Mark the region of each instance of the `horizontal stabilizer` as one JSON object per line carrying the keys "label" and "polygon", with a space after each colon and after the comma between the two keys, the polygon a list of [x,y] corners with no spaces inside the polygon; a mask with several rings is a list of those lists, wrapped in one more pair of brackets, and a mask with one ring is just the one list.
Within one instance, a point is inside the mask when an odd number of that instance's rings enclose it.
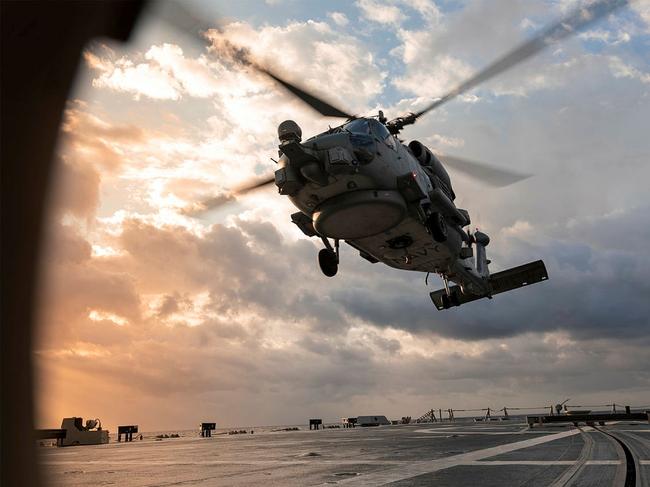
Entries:
{"label": "horizontal stabilizer", "polygon": [[[512,268],[492,274],[489,278],[492,290],[490,296],[523,287],[532,284],[544,281],[548,279],[548,275],[543,261],[540,260]],[[459,286],[455,285],[450,288],[451,299],[446,299],[446,290],[442,289],[430,293],[431,299],[438,310],[446,309],[451,306],[457,306],[489,296],[485,295],[463,294]]]}

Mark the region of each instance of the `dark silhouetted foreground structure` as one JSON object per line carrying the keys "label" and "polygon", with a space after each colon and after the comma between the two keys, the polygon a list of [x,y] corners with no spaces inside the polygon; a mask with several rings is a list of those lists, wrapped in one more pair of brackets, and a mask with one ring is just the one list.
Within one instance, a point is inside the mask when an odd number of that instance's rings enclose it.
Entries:
{"label": "dark silhouetted foreground structure", "polygon": [[540,425],[551,423],[572,423],[577,426],[580,422],[589,425],[593,425],[596,423],[603,425],[609,421],[640,421],[647,420],[650,424],[650,411],[632,413],[628,406],[625,413],[606,413],[584,414],[576,413],[560,415],[541,415],[527,416],[527,422],[531,429],[535,425]]}
{"label": "dark silhouetted foreground structure", "polygon": [[138,425],[123,425],[118,427],[118,437],[117,441],[120,442],[122,434],[126,435],[125,436],[125,442],[129,442],[133,441],[133,433],[138,433]]}
{"label": "dark silhouetted foreground structure", "polygon": [[103,36],[123,41],[127,39],[143,6],[144,1],[96,2],[85,1],[65,2],[4,0],[0,2],[1,68],[1,104],[2,133],[0,146],[2,165],[2,281],[11,284],[2,286],[2,331],[1,348],[3,397],[12,399],[2,401],[2,485],[22,485],[37,486],[41,484],[35,454],[33,436],[25,433],[33,430],[32,329],[36,306],[34,302],[45,201],[50,184],[53,155],[64,106],[84,47],[90,39]]}
{"label": "dark silhouetted foreground structure", "polygon": [[211,432],[215,430],[216,430],[216,423],[207,423],[203,422],[205,423],[201,423],[201,437],[212,437]]}
{"label": "dark silhouetted foreground structure", "polygon": [[52,439],[56,440],[56,446],[63,446],[63,441],[66,437],[67,430],[63,429],[40,429],[35,431],[35,436],[37,440],[41,440]]}

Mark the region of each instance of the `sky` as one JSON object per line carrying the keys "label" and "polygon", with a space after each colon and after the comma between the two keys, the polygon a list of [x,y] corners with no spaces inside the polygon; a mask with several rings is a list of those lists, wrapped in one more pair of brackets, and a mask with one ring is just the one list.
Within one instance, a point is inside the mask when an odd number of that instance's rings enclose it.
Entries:
{"label": "sky", "polygon": [[298,122],[307,137],[340,122],[321,117],[267,78],[218,54],[211,46],[219,36],[248,49],[259,62],[353,113],[373,115],[381,108],[390,119],[422,107],[579,4],[569,0],[411,0],[195,2],[183,4],[214,28],[202,38],[169,24],[156,7],[145,15],[128,45],[97,38],[85,49],[62,123],[43,264],[38,338],[34,353],[38,386],[37,426],[56,427],[65,416],[99,417],[111,431],[119,424],[139,424],[142,431],[192,428],[204,420],[223,426],[295,424],[317,416],[329,421],[364,414],[418,417],[429,409],[544,406],[570,398],[572,404],[650,404],[650,195],[650,137],[650,0],[639,1],[429,114],[401,134],[406,141],[418,139],[437,153],[471,158],[535,176],[499,190],[452,172],[457,206],[469,210],[473,226],[491,235],[488,251],[492,272],[542,258],[547,265],[550,281],[439,313],[427,294],[442,286],[437,278],[394,269],[362,260],[351,247],[343,246],[338,276],[322,276],[316,258],[321,242],[305,237],[291,222],[292,204],[272,187],[251,193],[217,210],[194,215],[195,205],[275,169],[277,124],[289,118]]}

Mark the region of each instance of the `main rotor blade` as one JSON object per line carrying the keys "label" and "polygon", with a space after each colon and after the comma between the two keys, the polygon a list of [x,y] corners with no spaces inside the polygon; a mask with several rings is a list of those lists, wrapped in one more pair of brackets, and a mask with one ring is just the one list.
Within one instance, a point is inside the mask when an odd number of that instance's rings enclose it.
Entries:
{"label": "main rotor blade", "polygon": [[354,116],[309,93],[303,89],[282,79],[268,69],[257,66],[253,66],[259,71],[267,75],[283,86],[286,89],[305,103],[318,112],[323,116],[344,118],[348,119],[355,118]]}
{"label": "main rotor blade", "polygon": [[233,195],[239,196],[254,190],[273,183],[275,182],[275,175],[273,174],[250,182],[235,189],[230,193]]}
{"label": "main rotor blade", "polygon": [[531,177],[531,174],[524,174],[512,171],[485,163],[477,162],[457,157],[456,156],[438,156],[445,166],[463,173],[486,184],[496,187],[503,187]]}
{"label": "main rotor blade", "polygon": [[599,0],[587,6],[573,10],[569,15],[541,31],[538,35],[527,41],[494,62],[422,110],[413,114],[418,118],[459,95],[464,93],[540,52],[551,43],[565,38],[593,23],[610,13],[628,4],[629,0]]}
{"label": "main rotor blade", "polygon": [[[349,119],[354,116],[294,84],[287,81],[268,68],[261,65],[253,58],[249,50],[244,47],[237,46],[225,38],[212,38],[213,43],[212,48],[219,54],[240,65],[251,68],[269,77],[278,83],[291,93],[323,116],[344,118]],[[211,27],[200,17],[179,2],[162,2],[161,6],[154,11],[158,17],[179,30],[191,35],[205,44],[206,37],[203,35],[212,28],[219,32],[219,28]]]}
{"label": "main rotor blade", "polygon": [[252,181],[233,190],[226,194],[221,194],[191,205],[184,209],[182,213],[192,216],[217,208],[233,201],[236,196],[240,196],[275,182],[275,176],[273,175]]}

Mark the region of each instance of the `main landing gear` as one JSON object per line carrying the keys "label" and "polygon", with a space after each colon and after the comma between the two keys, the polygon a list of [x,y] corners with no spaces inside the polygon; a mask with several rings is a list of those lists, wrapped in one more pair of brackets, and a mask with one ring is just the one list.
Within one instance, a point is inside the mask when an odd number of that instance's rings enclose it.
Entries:
{"label": "main landing gear", "polygon": [[339,256],[339,239],[334,239],[334,249],[327,238],[322,237],[322,240],[326,247],[326,248],[320,250],[318,256],[319,266],[324,275],[328,277],[332,277],[336,275],[338,270]]}

